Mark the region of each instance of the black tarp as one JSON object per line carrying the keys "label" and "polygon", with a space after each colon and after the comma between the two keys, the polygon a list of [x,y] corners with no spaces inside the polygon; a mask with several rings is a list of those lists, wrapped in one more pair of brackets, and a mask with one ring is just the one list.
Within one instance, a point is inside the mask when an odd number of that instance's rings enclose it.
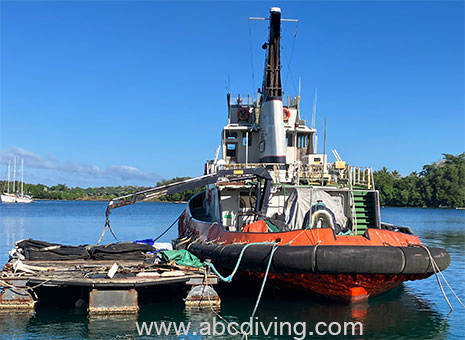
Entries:
{"label": "black tarp", "polygon": [[21,249],[26,260],[67,260],[86,259],[90,259],[90,255],[85,245],[75,246],[65,245],[30,239],[28,240],[24,240],[16,243],[16,247]]}
{"label": "black tarp", "polygon": [[86,259],[101,260],[143,260],[145,257],[145,253],[154,251],[155,247],[145,244],[126,242],[122,242],[98,246],[90,245],[85,245],[73,246],[30,239],[17,242],[16,246],[24,256],[26,260],[39,260],[46,261]]}
{"label": "black tarp", "polygon": [[96,260],[144,260],[146,252],[151,252],[156,249],[152,246],[147,244],[126,242],[124,243],[117,243],[97,246],[90,248],[89,252],[92,258]]}

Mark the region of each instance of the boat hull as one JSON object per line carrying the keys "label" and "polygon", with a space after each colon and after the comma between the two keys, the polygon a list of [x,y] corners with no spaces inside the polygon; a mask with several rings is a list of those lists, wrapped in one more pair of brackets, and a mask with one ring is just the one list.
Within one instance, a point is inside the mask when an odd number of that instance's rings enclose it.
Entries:
{"label": "boat hull", "polygon": [[[275,285],[284,289],[315,293],[329,299],[347,303],[355,303],[364,301],[370,298],[387,292],[401,285],[404,281],[422,279],[432,275],[430,274],[417,275],[407,274],[394,275],[372,274],[299,274],[294,273],[290,274],[275,274],[271,273],[268,277]],[[258,275],[253,272],[248,275]],[[259,274],[258,277],[263,277],[263,274]]]}
{"label": "boat hull", "polygon": [[0,202],[3,203],[16,203],[16,196],[14,195],[7,194],[4,194],[0,195]]}
{"label": "boat hull", "polygon": [[[287,289],[307,291],[321,295],[331,299],[346,302],[359,302],[388,291],[398,286],[404,281],[422,279],[428,277],[434,273],[430,258],[426,249],[419,247],[404,247],[318,246],[279,246],[271,260],[270,270],[268,278],[277,285]],[[248,275],[263,278],[267,265],[270,260],[271,246],[267,245],[250,245],[246,250],[244,244],[218,245],[197,244],[193,243],[188,249],[202,260],[211,259],[215,266],[221,267],[225,273],[230,272],[237,265],[241,252],[242,256],[239,266],[242,272]],[[441,270],[447,268],[450,262],[450,257],[445,251],[439,248],[427,248]]]}
{"label": "boat hull", "polygon": [[[424,247],[417,236],[381,229],[368,229],[365,236],[336,236],[331,228],[296,230],[284,232],[232,232],[224,230],[222,226],[194,219],[188,207],[180,218],[178,226],[180,236],[197,242],[188,242],[181,244],[202,260],[210,259],[214,265],[228,275],[238,263],[241,252],[242,258],[238,267],[240,272],[250,279],[263,277],[270,259],[272,243],[279,243],[278,247],[271,260],[268,278],[274,284],[290,290],[301,290],[318,294],[330,299],[353,303],[363,301],[369,298],[386,292],[409,280],[424,279],[434,274],[431,256],[441,271],[450,265],[450,257],[446,251],[440,248]],[[266,242],[270,244],[253,244]]]}
{"label": "boat hull", "polygon": [[9,194],[4,194],[0,195],[0,202],[3,203],[32,203],[33,201],[33,199],[28,196],[20,196]]}

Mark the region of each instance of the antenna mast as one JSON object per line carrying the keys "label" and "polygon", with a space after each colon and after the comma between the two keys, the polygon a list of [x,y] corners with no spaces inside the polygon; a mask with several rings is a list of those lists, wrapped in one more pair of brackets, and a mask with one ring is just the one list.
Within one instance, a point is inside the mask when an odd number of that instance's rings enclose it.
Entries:
{"label": "antenna mast", "polygon": [[322,185],[324,185],[324,177],[326,170],[326,131],[327,123],[327,119],[325,116],[324,127],[324,133],[323,150],[323,167],[321,179]]}
{"label": "antenna mast", "polygon": [[312,115],[312,120],[311,127],[314,128],[315,128],[316,116],[317,97],[317,89],[316,87],[315,92],[313,104]]}

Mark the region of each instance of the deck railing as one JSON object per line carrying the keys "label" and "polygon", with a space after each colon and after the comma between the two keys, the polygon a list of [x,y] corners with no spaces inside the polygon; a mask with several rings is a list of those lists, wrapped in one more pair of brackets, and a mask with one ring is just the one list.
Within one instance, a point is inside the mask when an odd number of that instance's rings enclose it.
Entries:
{"label": "deck railing", "polygon": [[326,168],[321,164],[301,164],[303,163],[289,164],[255,163],[230,163],[215,166],[212,162],[206,164],[205,174],[210,174],[222,169],[238,169],[262,167],[268,169],[272,174],[274,179],[283,179],[283,171],[286,178],[295,182],[299,182],[303,180],[310,182],[334,183],[354,187],[365,188],[370,190],[374,190],[374,182],[372,169],[368,167],[360,167],[345,165],[345,168],[337,168],[335,163],[326,164]]}

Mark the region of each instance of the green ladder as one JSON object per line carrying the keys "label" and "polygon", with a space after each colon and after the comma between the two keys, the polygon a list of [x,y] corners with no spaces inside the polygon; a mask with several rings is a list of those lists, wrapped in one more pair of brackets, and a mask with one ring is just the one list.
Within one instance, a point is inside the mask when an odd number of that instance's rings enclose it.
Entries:
{"label": "green ladder", "polygon": [[354,202],[355,210],[355,216],[357,227],[357,235],[363,235],[368,228],[376,228],[376,221],[374,192],[360,191],[353,191]]}

